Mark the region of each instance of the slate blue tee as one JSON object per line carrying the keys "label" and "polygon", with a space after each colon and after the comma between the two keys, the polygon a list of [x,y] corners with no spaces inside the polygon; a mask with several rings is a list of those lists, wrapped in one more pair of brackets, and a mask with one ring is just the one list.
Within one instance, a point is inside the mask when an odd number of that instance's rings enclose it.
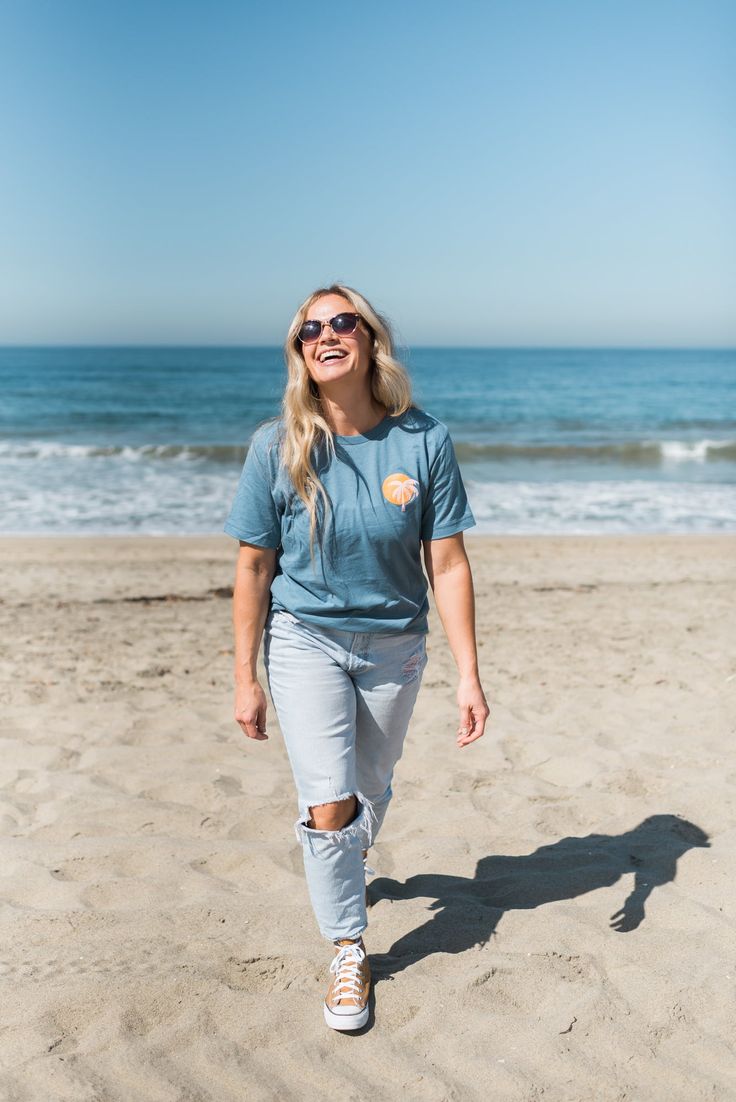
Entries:
{"label": "slate blue tee", "polygon": [[325,444],[315,454],[316,468],[331,504],[322,538],[314,537],[314,565],[310,559],[308,513],[280,462],[279,441],[284,429],[280,419],[261,426],[252,437],[233,504],[223,530],[237,539],[259,546],[277,549],[277,570],[271,586],[272,607],[289,611],[299,619],[319,626],[358,632],[427,632],[428,587],[420,559],[421,541],[445,538],[475,525],[447,426],[415,406],[400,416],[387,416],[366,434],[334,437],[335,457],[331,458]]}

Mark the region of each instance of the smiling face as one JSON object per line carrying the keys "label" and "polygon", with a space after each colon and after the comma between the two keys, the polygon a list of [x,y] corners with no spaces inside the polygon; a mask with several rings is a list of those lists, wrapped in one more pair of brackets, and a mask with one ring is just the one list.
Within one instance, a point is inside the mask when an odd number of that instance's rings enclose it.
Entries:
{"label": "smiling face", "polygon": [[[370,368],[372,352],[372,337],[361,319],[354,333],[344,336],[335,335],[330,326],[323,326],[320,337],[316,342],[301,346],[301,352],[310,376],[318,386],[345,379],[352,378],[356,383],[366,377]],[[327,321],[342,312],[356,313],[355,306],[347,299],[339,295],[328,295],[320,298],[308,309],[304,320]]]}

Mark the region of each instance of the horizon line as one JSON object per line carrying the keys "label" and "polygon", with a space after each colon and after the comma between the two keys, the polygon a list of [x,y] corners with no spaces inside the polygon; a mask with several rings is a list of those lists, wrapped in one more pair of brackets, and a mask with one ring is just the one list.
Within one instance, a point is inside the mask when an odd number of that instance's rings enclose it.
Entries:
{"label": "horizon line", "polygon": [[[396,352],[416,350],[519,351],[718,351],[731,352],[736,351],[736,341],[732,344],[542,344],[457,344],[453,343],[431,344],[397,344]],[[11,349],[79,349],[99,350],[122,349],[193,349],[225,350],[230,349],[283,351],[283,343],[201,342],[0,342],[0,350]]]}

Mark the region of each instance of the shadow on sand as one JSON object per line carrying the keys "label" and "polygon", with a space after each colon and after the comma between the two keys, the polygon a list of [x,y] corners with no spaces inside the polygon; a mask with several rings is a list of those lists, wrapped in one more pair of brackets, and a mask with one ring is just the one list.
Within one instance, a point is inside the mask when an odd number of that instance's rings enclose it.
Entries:
{"label": "shadow on sand", "polygon": [[620,835],[593,834],[583,837],[568,837],[523,856],[489,856],[479,859],[473,878],[428,873],[410,877],[405,883],[382,877],[372,881],[368,890],[371,906],[383,900],[406,900],[420,897],[436,899],[429,909],[437,912],[430,920],[397,940],[386,954],[370,954],[374,981],[385,980],[433,953],[459,953],[489,941],[505,911],[536,908],[550,902],[571,899],[597,889],[615,884],[624,874],[634,872],[634,887],[609,921],[614,932],[626,933],[638,928],[645,916],[645,902],[654,889],[675,879],[678,858],[693,847],[709,847],[709,837],[701,828],[674,814],[651,815],[634,828]]}

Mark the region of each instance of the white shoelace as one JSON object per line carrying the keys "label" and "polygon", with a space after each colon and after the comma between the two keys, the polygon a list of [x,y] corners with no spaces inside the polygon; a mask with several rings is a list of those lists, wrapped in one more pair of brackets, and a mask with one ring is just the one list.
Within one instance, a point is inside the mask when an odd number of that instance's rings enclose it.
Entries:
{"label": "white shoelace", "polygon": [[365,953],[358,943],[342,946],[330,965],[330,972],[336,975],[336,981],[332,997],[333,1003],[338,1002],[343,998],[357,998],[362,994],[363,983],[360,973],[360,967],[365,958]]}

